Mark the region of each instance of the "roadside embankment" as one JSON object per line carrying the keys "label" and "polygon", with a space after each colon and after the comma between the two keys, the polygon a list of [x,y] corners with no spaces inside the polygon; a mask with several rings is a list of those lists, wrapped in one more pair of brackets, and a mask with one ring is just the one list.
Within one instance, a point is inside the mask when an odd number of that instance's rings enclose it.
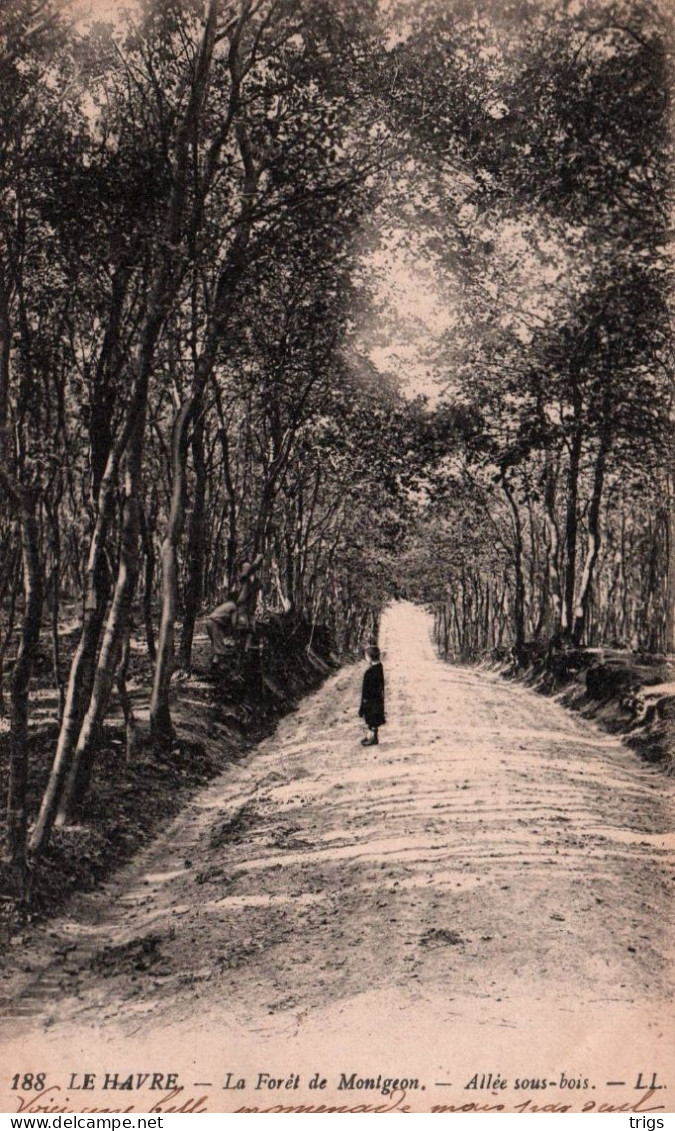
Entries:
{"label": "roadside embankment", "polygon": [[563,705],[596,722],[611,733],[619,735],[648,762],[661,764],[668,774],[675,773],[675,661],[662,655],[642,654],[615,648],[570,648],[553,651],[530,644],[523,660],[518,664],[511,658],[493,657],[489,665],[508,679],[517,679],[543,695],[554,696]]}
{"label": "roadside embankment", "polygon": [[[211,647],[205,634],[199,632],[195,639],[191,672],[176,672],[173,683],[172,716],[176,737],[170,749],[158,751],[149,742],[147,722],[152,669],[144,644],[134,641],[127,685],[140,739],[130,760],[120,704],[114,701],[100,741],[92,783],[79,822],[54,830],[47,853],[33,864],[30,907],[17,910],[9,879],[0,867],[0,934],[11,936],[16,926],[57,914],[72,893],[92,890],[166,827],[194,793],[247,753],[251,746],[273,732],[277,720],[290,711],[336,667],[328,634],[299,620],[277,617],[265,622],[247,648],[245,639],[236,642],[217,668],[211,664]],[[35,818],[49,773],[58,734],[58,698],[46,664],[46,675],[34,692],[30,731],[29,821]],[[0,771],[6,775],[8,760],[8,733],[0,731]],[[4,832],[4,813],[0,822],[0,837]]]}

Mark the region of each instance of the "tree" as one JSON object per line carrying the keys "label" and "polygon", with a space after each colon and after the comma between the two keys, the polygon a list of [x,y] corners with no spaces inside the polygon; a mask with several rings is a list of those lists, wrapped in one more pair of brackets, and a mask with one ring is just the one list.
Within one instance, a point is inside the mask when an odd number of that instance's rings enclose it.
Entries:
{"label": "tree", "polygon": [[522,653],[527,631],[561,633],[578,645],[587,635],[602,536],[607,485],[637,460],[651,482],[654,466],[665,458],[670,432],[670,335],[667,304],[668,167],[671,155],[667,119],[667,16],[647,8],[597,4],[576,13],[554,12],[537,5],[503,5],[493,15],[478,16],[463,6],[429,3],[408,14],[409,30],[396,49],[400,64],[392,111],[425,155],[431,188],[421,189],[419,167],[408,178],[413,197],[424,191],[428,251],[458,312],[448,332],[446,394],[459,404],[471,403],[477,424],[466,454],[502,495],[512,529],[513,629],[516,651]]}

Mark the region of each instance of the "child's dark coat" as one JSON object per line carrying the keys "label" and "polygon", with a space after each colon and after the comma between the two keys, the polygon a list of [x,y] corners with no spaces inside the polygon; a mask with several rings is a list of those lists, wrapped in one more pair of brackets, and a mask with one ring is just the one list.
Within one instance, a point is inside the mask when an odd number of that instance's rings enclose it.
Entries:
{"label": "child's dark coat", "polygon": [[372,729],[385,724],[384,701],[384,677],[382,664],[379,662],[370,666],[366,671],[363,678],[361,702],[359,712],[359,716],[363,718],[367,726]]}

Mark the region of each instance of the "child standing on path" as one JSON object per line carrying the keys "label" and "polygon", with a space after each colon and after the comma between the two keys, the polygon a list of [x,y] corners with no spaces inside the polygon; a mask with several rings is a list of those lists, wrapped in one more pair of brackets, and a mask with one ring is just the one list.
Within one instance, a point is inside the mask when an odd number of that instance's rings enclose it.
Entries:
{"label": "child standing on path", "polygon": [[358,715],[363,718],[370,731],[370,735],[362,740],[362,746],[378,745],[378,728],[386,722],[384,711],[384,677],[379,648],[371,644],[365,651],[365,656],[369,663],[363,679],[361,701]]}

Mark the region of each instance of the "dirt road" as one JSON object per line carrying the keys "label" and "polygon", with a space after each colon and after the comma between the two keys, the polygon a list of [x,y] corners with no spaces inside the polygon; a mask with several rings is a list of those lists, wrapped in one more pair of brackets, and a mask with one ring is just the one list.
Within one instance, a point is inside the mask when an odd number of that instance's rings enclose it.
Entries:
{"label": "dirt road", "polygon": [[[82,1033],[112,1049],[122,1035],[157,1048],[194,1050],[200,1073],[264,1064],[282,1071],[290,1053],[308,1064],[317,1056],[372,1064],[383,1055],[425,1073],[484,1071],[581,1074],[656,1069],[672,1055],[672,902],[675,874],[673,783],[614,740],[540,696],[484,672],[445,665],[433,653],[426,613],[401,603],[387,612],[382,628],[388,719],[377,748],[363,748],[356,712],[362,667],[342,670],[279,726],[277,733],[200,796],[172,829],[103,893],[77,901],[77,920],[61,921],[32,955],[33,968],[42,971],[22,999],[24,1041],[34,1041],[38,1025],[53,1052]],[[630,1050],[630,1065],[617,1063]]]}

